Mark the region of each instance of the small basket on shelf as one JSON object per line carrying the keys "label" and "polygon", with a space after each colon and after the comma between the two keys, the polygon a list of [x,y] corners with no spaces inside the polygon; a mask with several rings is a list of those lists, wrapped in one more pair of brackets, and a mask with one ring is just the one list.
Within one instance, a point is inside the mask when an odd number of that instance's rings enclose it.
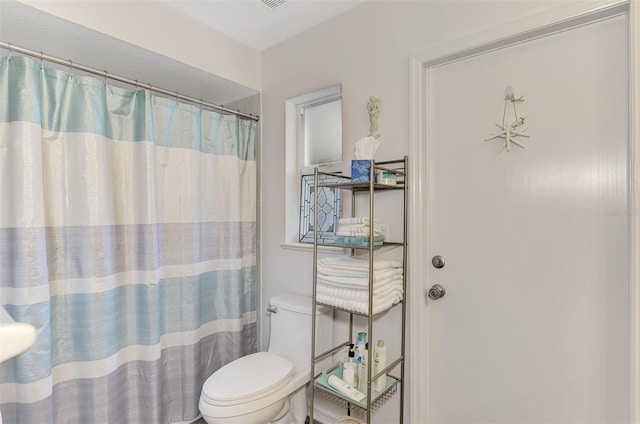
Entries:
{"label": "small basket on shelf", "polygon": [[[320,389],[326,395],[325,398],[333,401],[340,406],[346,406],[346,402],[355,408],[351,411],[357,414],[358,409],[366,411],[367,407],[367,403],[366,399],[359,402],[350,400],[341,394],[328,384],[328,378],[332,375],[342,378],[342,368],[343,363],[339,361],[335,363],[323,371],[315,380],[314,386]],[[397,378],[387,375],[386,377],[387,381],[383,390],[379,392],[372,390],[372,400],[370,404],[372,411],[374,411],[387,401],[396,391],[396,387],[398,382]]]}

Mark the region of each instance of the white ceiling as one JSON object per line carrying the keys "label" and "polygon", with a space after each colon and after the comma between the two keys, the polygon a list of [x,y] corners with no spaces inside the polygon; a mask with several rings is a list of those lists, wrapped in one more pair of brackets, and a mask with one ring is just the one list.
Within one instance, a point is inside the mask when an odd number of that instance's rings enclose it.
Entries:
{"label": "white ceiling", "polygon": [[241,42],[261,51],[346,11],[364,2],[366,0],[288,0],[274,9],[267,6],[256,0],[164,0],[168,5],[196,20],[209,26]]}
{"label": "white ceiling", "polygon": [[[171,90],[189,96],[216,104],[225,105],[251,113],[258,111],[233,104],[237,101],[255,95],[257,91],[172,59],[43,12],[39,10],[14,1],[0,0],[0,40],[35,51],[42,51],[47,54],[99,69],[105,69],[112,73]],[[2,49],[0,54],[7,54]],[[111,81],[115,86],[120,84]]]}
{"label": "white ceiling", "polygon": [[[107,69],[110,73],[134,79],[217,104],[224,105],[250,113],[257,113],[257,106],[253,102],[236,104],[239,100],[249,98],[258,92],[252,89],[192,67],[180,62],[51,15],[16,1],[0,0],[0,40],[35,51],[39,51],[99,69]],[[274,10],[255,0],[164,0],[171,6],[242,42],[260,50],[264,49],[364,2],[366,0],[289,0]],[[3,49],[0,54],[7,54]]]}

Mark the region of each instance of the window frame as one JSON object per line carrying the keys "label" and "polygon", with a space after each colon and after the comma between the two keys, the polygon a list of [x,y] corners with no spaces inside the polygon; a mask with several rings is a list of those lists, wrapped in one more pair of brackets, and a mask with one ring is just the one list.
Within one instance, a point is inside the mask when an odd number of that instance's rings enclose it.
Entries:
{"label": "window frame", "polygon": [[[342,88],[340,83],[332,86],[295,97],[285,101],[285,203],[284,207],[285,223],[285,230],[281,247],[287,249],[311,251],[313,247],[310,243],[299,243],[300,231],[300,205],[302,176],[312,174],[316,166],[322,167],[325,172],[340,172],[342,168],[342,162],[329,163],[310,166],[304,166],[304,129],[301,112],[304,107],[321,104],[338,99],[342,100]],[[330,247],[321,247],[320,250],[330,253],[343,253],[345,249]],[[342,157],[344,157],[344,145],[342,141]],[[343,113],[340,117],[343,121]]]}

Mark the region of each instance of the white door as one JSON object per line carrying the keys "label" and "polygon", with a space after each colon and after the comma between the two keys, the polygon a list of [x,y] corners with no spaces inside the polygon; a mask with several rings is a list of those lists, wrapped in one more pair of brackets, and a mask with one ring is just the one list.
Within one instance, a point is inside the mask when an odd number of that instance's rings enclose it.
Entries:
{"label": "white door", "polygon": [[[627,421],[628,339],[628,218],[627,111],[625,17],[616,17],[428,70],[428,167],[429,205],[426,241],[430,255],[441,255],[446,261],[441,270],[429,265],[426,285],[441,284],[447,292],[443,298],[426,302],[429,326],[429,388],[428,411],[430,423],[619,423]],[[527,148],[512,146],[510,152],[503,151],[504,140],[483,141],[502,120],[505,86],[514,86],[516,96],[524,95],[524,102],[517,104],[518,115],[526,115],[525,126],[530,137],[516,139]],[[513,122],[511,103],[506,116]]]}

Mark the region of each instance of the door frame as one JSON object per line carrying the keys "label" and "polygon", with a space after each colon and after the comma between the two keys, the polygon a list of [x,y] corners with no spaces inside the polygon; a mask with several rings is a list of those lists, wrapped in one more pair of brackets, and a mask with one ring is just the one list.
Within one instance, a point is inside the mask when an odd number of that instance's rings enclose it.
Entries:
{"label": "door frame", "polygon": [[629,193],[629,203],[627,213],[630,231],[629,246],[629,340],[628,423],[640,423],[640,2],[632,0],[597,0],[589,3],[578,2],[513,21],[498,28],[428,47],[410,56],[409,61],[409,152],[413,162],[408,176],[409,188],[409,222],[411,226],[408,275],[409,331],[408,372],[409,378],[409,423],[428,423],[428,402],[429,390],[427,378],[420,378],[429,374],[428,362],[425,358],[429,349],[429,338],[423,329],[428,328],[428,318],[426,297],[428,266],[431,253],[425,242],[429,219],[428,212],[429,197],[427,155],[429,140],[427,136],[428,116],[427,104],[428,70],[434,67],[539,38],[619,15],[627,15],[628,71]]}

